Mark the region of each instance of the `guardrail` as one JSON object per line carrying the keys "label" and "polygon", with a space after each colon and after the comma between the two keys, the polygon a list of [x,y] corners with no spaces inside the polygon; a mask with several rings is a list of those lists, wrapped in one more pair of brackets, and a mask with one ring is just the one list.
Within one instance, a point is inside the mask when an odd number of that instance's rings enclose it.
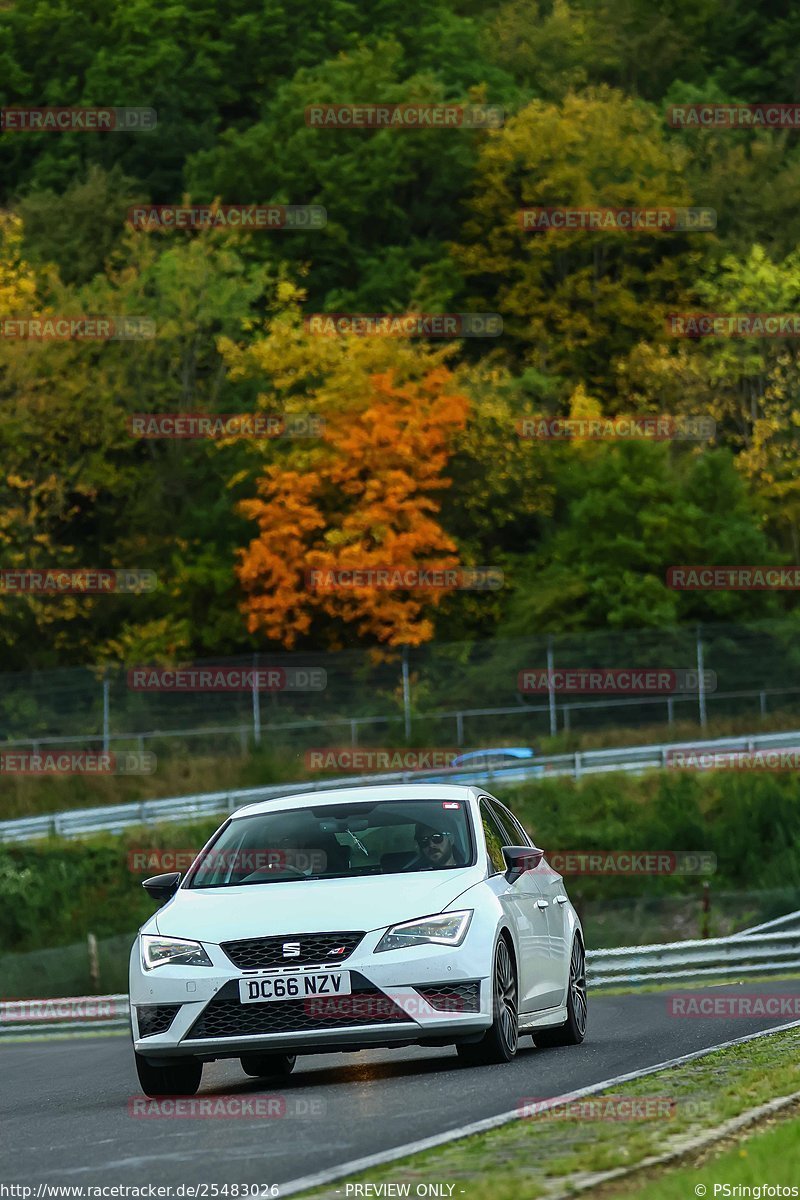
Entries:
{"label": "guardrail", "polygon": [[[650,982],[685,981],[701,978],[786,973],[800,970],[800,931],[763,933],[747,930],[738,934],[722,938],[587,951],[587,981],[594,986],[632,985]],[[791,914],[795,921],[800,920],[800,913]]]}
{"label": "guardrail", "polygon": [[46,999],[11,1000],[0,1002],[0,1037],[47,1033],[97,1031],[129,1026],[130,1003],[126,993],[101,996],[65,997]]}
{"label": "guardrail", "polygon": [[[800,910],[777,920],[798,925],[793,931],[764,933],[757,926],[723,938],[594,950],[587,951],[587,984],[593,988],[607,986],[634,986],[654,982],[684,982],[704,979],[787,973],[800,970]],[[95,1031],[127,1027],[129,1023],[129,1000],[126,994],[104,996],[6,1001],[0,1004],[0,1037],[47,1033]]]}
{"label": "guardrail", "polygon": [[488,786],[497,781],[512,784],[534,778],[568,776],[577,780],[584,775],[621,771],[637,773],[666,768],[669,754],[679,751],[734,753],[800,749],[800,731],[787,732],[700,741],[667,743],[580,752],[536,758],[523,766],[495,770],[453,769],[445,771],[413,771],[319,779],[300,783],[287,783],[265,787],[200,794],[126,804],[68,811],[0,822],[0,843],[30,840],[47,836],[80,837],[99,832],[117,833],[127,828],[164,822],[184,821],[233,811],[247,804],[284,796],[377,783],[437,782],[472,783]]}

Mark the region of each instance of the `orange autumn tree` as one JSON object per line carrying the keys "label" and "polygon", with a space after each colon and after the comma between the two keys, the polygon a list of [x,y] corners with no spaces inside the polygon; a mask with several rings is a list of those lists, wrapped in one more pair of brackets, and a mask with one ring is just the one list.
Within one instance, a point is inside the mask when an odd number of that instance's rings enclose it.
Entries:
{"label": "orange autumn tree", "polygon": [[[354,627],[360,637],[388,645],[419,644],[433,637],[432,609],[440,602],[446,590],[318,589],[308,585],[309,572],[395,567],[458,567],[457,547],[439,523],[439,493],[451,483],[445,476],[451,435],[465,426],[468,400],[454,390],[452,374],[442,362],[442,352],[416,351],[416,370],[409,369],[408,348],[402,348],[396,369],[362,373],[352,406],[338,403],[326,412],[323,440],[316,450],[300,449],[287,462],[268,465],[257,481],[257,497],[240,502],[240,512],[258,524],[258,534],[242,552],[237,575],[246,594],[244,606],[251,633],[259,631],[291,648],[310,629],[317,614]],[[362,344],[338,351],[349,370],[392,355],[389,347],[369,348]],[[325,384],[317,392],[318,409],[324,409]]]}

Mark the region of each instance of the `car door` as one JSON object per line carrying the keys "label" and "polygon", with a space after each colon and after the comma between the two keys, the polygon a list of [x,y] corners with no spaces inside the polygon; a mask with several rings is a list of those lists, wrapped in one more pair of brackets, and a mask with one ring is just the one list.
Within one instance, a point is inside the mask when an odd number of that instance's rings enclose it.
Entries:
{"label": "car door", "polygon": [[519,951],[518,973],[519,1007],[520,1014],[553,1007],[559,1002],[559,989],[555,987],[547,914],[548,906],[534,872],[526,872],[511,885],[505,878],[506,864],[502,854],[502,846],[519,844],[504,827],[491,805],[489,798],[484,796],[479,800],[480,814],[487,849],[489,877],[488,882],[497,896],[516,932]]}
{"label": "car door", "polygon": [[[548,926],[555,978],[562,981],[562,991],[565,984],[568,952],[572,950],[567,944],[567,928],[565,918],[565,908],[568,903],[562,876],[550,866],[545,856],[534,873],[538,880],[543,896],[547,901]],[[516,817],[498,801],[492,798],[492,804],[506,828],[521,836],[523,840],[520,844],[533,844],[532,839]]]}

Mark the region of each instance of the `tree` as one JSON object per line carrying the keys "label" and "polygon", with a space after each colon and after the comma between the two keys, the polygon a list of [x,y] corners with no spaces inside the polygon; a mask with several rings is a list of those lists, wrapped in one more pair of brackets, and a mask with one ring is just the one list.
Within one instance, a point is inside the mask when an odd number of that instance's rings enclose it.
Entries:
{"label": "tree", "polygon": [[311,636],[336,646],[355,636],[386,645],[419,644],[433,635],[432,612],[441,600],[444,590],[390,590],[372,586],[344,590],[308,588],[305,573],[392,567],[457,567],[456,544],[439,523],[439,493],[450,485],[445,473],[451,435],[464,425],[467,406],[443,361],[448,351],[430,351],[390,339],[316,338],[303,333],[296,315],[275,320],[265,337],[242,349],[229,343],[224,350],[233,377],[256,372],[264,377],[260,404],[281,410],[289,398],[291,406],[309,409],[325,420],[322,445],[287,448],[285,461],[270,464],[258,479],[256,495],[240,504],[240,512],[258,524],[258,534],[243,551],[237,574],[247,596],[244,607],[250,630],[290,647]]}
{"label": "tree", "polygon": [[508,344],[526,363],[608,394],[613,387],[609,366],[642,339],[660,339],[667,308],[677,307],[704,253],[694,245],[708,234],[562,229],[533,233],[520,229],[518,210],[530,206],[672,207],[692,204],[683,176],[688,156],[679,144],[666,136],[662,115],[653,108],[604,88],[588,94],[567,97],[562,106],[533,101],[487,140],[480,158],[469,219],[455,257],[472,286],[475,306],[479,298],[504,314]]}
{"label": "tree", "polygon": [[[717,440],[737,451],[736,465],[752,487],[757,504],[796,559],[800,553],[800,486],[798,482],[800,407],[800,359],[795,340],[778,337],[721,337],[678,339],[672,347],[641,344],[620,369],[620,390],[631,394],[636,405],[649,406],[658,402],[663,410],[711,416],[717,424]],[[773,261],[758,244],[743,259],[729,254],[721,263],[708,269],[697,281],[698,311],[724,313],[795,313],[800,296],[800,253],[794,251],[781,261]]]}
{"label": "tree", "polygon": [[576,443],[558,478],[559,499],[552,528],[536,554],[520,560],[502,636],[520,636],[535,633],[609,628],[619,630],[673,625],[692,620],[731,621],[776,614],[779,607],[775,597],[765,593],[717,592],[677,592],[666,587],[666,571],[672,565],[763,563],[777,560],[727,451],[686,452],[666,443],[634,442],[622,444]]}

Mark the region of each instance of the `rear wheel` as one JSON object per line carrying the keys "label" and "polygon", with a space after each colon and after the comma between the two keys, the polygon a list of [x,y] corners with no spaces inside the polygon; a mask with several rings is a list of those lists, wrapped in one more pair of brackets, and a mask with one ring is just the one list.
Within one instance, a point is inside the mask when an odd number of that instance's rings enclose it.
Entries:
{"label": "rear wheel", "polygon": [[550,1047],[580,1044],[584,1040],[587,1023],[587,1003],[585,961],[585,954],[581,940],[577,935],[574,940],[571,954],[567,1001],[567,1020],[561,1025],[536,1031],[532,1036],[536,1047]]}
{"label": "rear wheel", "polygon": [[296,1061],[296,1056],[292,1055],[266,1054],[251,1054],[240,1057],[240,1063],[243,1070],[249,1076],[259,1078],[267,1077],[284,1078],[288,1077],[294,1068]]}
{"label": "rear wheel", "polygon": [[200,1085],[202,1074],[202,1063],[196,1058],[179,1058],[167,1065],[159,1066],[152,1065],[139,1053],[135,1052],[136,1068],[140,1084],[145,1095],[153,1097],[170,1096],[190,1096],[196,1093]]}
{"label": "rear wheel", "polygon": [[502,937],[496,946],[494,966],[493,1009],[493,1023],[478,1043],[457,1045],[457,1052],[460,1059],[469,1065],[482,1065],[510,1061],[515,1056],[518,1042],[518,1007],[516,974],[508,943]]}

